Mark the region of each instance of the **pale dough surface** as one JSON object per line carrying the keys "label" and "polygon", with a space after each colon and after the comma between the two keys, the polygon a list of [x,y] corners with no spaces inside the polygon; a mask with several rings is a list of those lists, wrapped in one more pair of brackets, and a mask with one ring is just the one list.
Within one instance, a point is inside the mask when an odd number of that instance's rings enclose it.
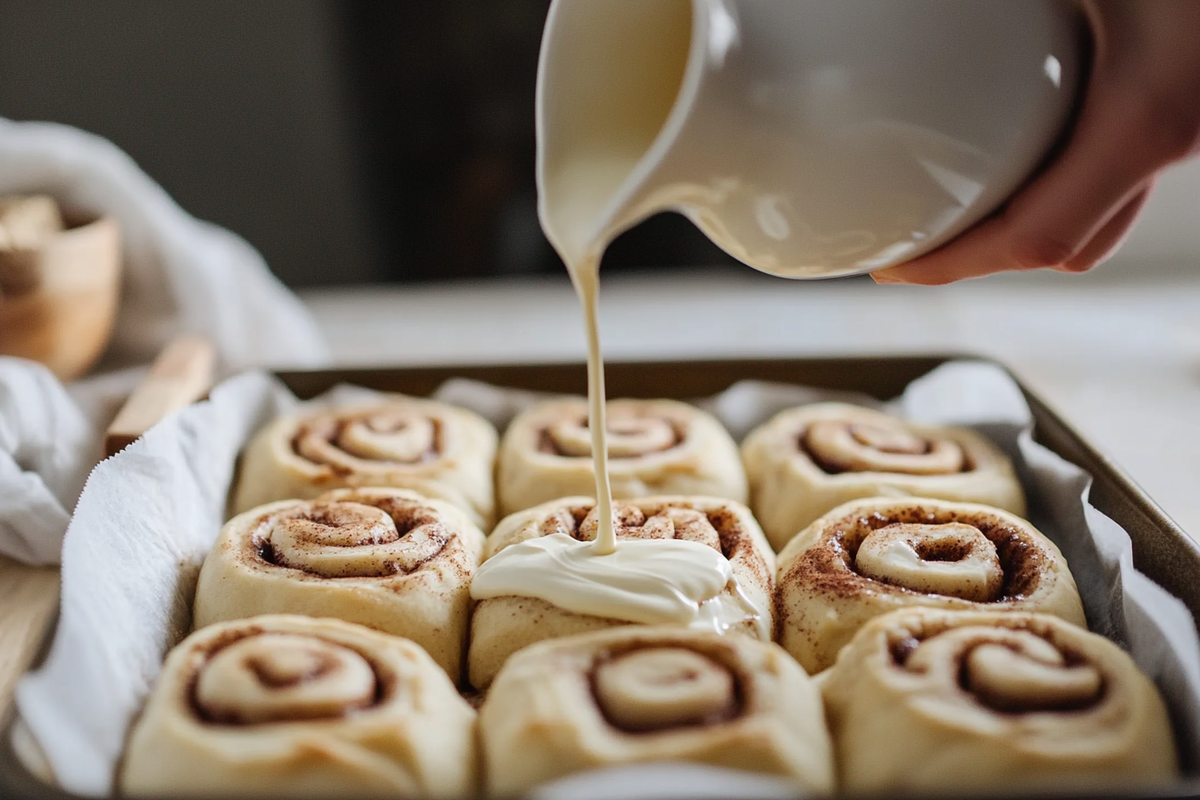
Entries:
{"label": "pale dough surface", "polygon": [[[922,498],[879,498],[849,502],[827,513],[795,537],[779,555],[775,602],[778,642],[813,675],[830,666],[858,629],[875,617],[902,607],[923,606],[962,610],[1034,611],[1056,615],[1071,623],[1086,627],[1086,621],[1075,581],[1059,549],[1027,521],[1000,509],[980,505]],[[999,588],[990,599],[973,600],[920,588],[921,570],[939,567],[946,562],[913,558],[916,576],[881,580],[865,575],[856,557],[865,537],[890,525],[915,526],[915,538],[935,536],[946,527],[953,533],[972,528],[994,545],[1002,578]]]}
{"label": "pale dough surface", "polygon": [[[735,442],[713,416],[691,405],[677,401],[619,399],[608,402],[609,473],[614,500],[659,495],[705,495],[747,502],[747,482]],[[595,484],[585,399],[565,399],[541,402],[518,414],[509,425],[501,442],[497,470],[497,496],[502,516],[562,497],[595,494]]]}
{"label": "pale dough surface", "polygon": [[[453,684],[421,648],[409,641],[339,621],[275,614],[211,626],[191,635],[170,652],[146,707],[130,738],[120,779],[122,793],[129,796],[466,797],[474,794],[476,783],[475,711],[459,696]],[[205,673],[228,648],[246,645],[246,639],[267,636],[311,643],[313,663],[339,658],[357,665],[359,671],[300,669],[273,655],[278,647],[253,651],[227,681],[214,687],[205,686]],[[211,690],[226,702],[217,710],[228,718],[212,719],[213,709],[196,698],[199,686]],[[347,710],[339,710],[336,699],[347,692],[365,687],[368,700]],[[236,714],[267,708],[274,717],[268,722],[239,721]],[[254,680],[260,674],[276,680]]]}
{"label": "pale dough surface", "polygon": [[[583,632],[633,624],[626,621],[575,613],[533,597],[503,596],[477,602],[472,616],[468,662],[470,684],[484,690],[512,654],[534,642]],[[693,509],[703,512],[716,530],[718,545],[728,558],[739,586],[759,608],[771,609],[775,557],[747,507],[721,498],[662,496],[620,501],[613,504],[618,540],[640,534],[638,529],[621,525],[631,512],[649,519],[669,508]],[[485,543],[484,561],[512,544],[555,533],[564,533],[587,541],[594,537],[594,499],[587,497],[567,497],[510,515],[500,522]],[[748,623],[732,630],[754,637],[754,626]]]}
{"label": "pale dough surface", "polygon": [[[544,642],[520,652],[510,660],[493,685],[480,712],[480,730],[489,792],[498,797],[518,796],[546,781],[589,768],[659,761],[693,762],[782,776],[794,780],[805,794],[831,795],[834,786],[830,749],[819,693],[807,675],[777,646],[743,637],[727,637],[675,627],[629,626]],[[643,660],[637,667],[610,672],[613,663],[634,654]],[[690,717],[692,713],[710,713],[707,723]],[[697,672],[715,680],[696,680]],[[621,726],[634,723],[636,732]]]}
{"label": "pale dough surface", "polygon": [[254,436],[243,454],[234,500],[235,514],[280,499],[310,499],[332,489],[387,486],[411,489],[426,496],[450,502],[464,510],[480,528],[489,529],[495,518],[493,475],[498,436],[492,424],[472,411],[443,403],[400,395],[390,395],[385,401],[306,411],[279,417]]}
{"label": "pale dough surface", "polygon": [[480,558],[485,535],[455,506],[401,489],[338,489],[316,500],[279,501],[243,513],[225,524],[201,569],[194,606],[194,624],[198,628],[217,622],[271,613],[286,613],[342,619],[413,640],[423,647],[456,683],[460,679],[470,611],[470,582]]}
{"label": "pale dough surface", "polygon": [[[749,481],[752,508],[776,551],[781,551],[793,536],[826,512],[850,500],[878,496],[919,496],[992,505],[1022,516],[1025,512],[1024,494],[1010,460],[985,437],[965,428],[918,426],[869,408],[842,403],[820,403],[783,411],[753,431],[742,442],[742,456]],[[823,428],[831,424],[870,429],[879,448],[844,436],[855,452],[845,454],[845,468],[828,472],[806,447],[808,433],[818,424]],[[956,448],[963,458],[963,466],[944,473],[930,472],[923,474],[889,471],[881,467],[896,460],[888,453],[889,439],[901,439],[890,444],[915,444],[931,450]],[[900,460],[910,469],[936,469],[936,465],[921,465],[922,458]],[[873,463],[872,455],[879,457],[877,469]]]}
{"label": "pale dough surface", "polygon": [[[1130,657],[1110,641],[1049,615],[910,609],[877,618],[863,628],[821,680],[843,791],[883,796],[897,792],[1019,795],[1058,791],[1117,793],[1124,789],[1164,784],[1177,777],[1176,751],[1164,703],[1152,683],[1137,669]],[[978,674],[978,654],[988,645],[1005,663],[992,674]],[[1094,680],[1090,687],[1072,687],[1080,676]],[[1022,646],[1041,663],[1031,663],[1021,652]],[[996,708],[995,693],[1004,699],[1003,711]],[[1062,706],[1071,691],[1077,696]]]}

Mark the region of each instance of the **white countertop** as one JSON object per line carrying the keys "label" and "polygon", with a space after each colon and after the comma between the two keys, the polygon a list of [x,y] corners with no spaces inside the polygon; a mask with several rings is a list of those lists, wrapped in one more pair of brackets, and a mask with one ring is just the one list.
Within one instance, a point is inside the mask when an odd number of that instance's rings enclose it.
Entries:
{"label": "white countertop", "polygon": [[[991,356],[1005,363],[1077,428],[1117,460],[1184,529],[1200,537],[1200,265],[1136,282],[1117,273],[1074,276],[1043,273],[1001,277],[938,288],[873,285],[869,280],[793,283],[745,271],[701,270],[606,276],[602,283],[602,338],[606,357],[623,360],[678,358],[965,352]],[[392,365],[583,361],[585,351],[579,305],[565,276],[417,286],[380,286],[313,290],[303,294],[327,335],[339,365]]]}

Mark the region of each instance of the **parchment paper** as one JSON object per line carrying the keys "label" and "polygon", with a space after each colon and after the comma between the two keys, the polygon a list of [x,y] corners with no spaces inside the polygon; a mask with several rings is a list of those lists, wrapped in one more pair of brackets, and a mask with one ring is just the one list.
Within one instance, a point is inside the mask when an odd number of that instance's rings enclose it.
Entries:
{"label": "parchment paper", "polygon": [[[64,542],[62,613],[47,663],[20,683],[17,699],[20,713],[41,746],[61,786],[73,792],[99,796],[110,792],[126,731],[148,694],[166,651],[188,631],[190,602],[198,568],[222,523],[236,455],[255,428],[297,402],[278,382],[253,372],[228,381],[213,391],[211,399],[174,414],[121,454],[101,464],[89,479]],[[1018,387],[1002,370],[985,363],[957,362],[942,367],[913,383],[889,408],[924,424],[965,424],[992,438],[1014,459],[1030,499],[1032,521],[1062,549],[1078,582],[1091,628],[1118,641],[1159,686],[1172,710],[1182,761],[1190,772],[1200,763],[1200,649],[1188,609],[1133,568],[1131,541],[1122,529],[1086,502],[1091,478],[1031,439],[1031,414]],[[717,396],[696,401],[719,417],[738,438],[782,408],[827,399],[848,399],[879,407],[873,400],[801,387],[743,381]],[[502,428],[516,412],[542,395],[452,379],[434,397],[475,409]],[[626,770],[608,771],[564,781],[564,791],[544,786],[537,797],[634,797]],[[638,774],[646,797],[696,784],[704,772],[682,764]],[[349,402],[375,396],[367,390],[347,386],[319,402]],[[746,797],[762,792],[762,782],[731,772],[722,787],[746,786]]]}

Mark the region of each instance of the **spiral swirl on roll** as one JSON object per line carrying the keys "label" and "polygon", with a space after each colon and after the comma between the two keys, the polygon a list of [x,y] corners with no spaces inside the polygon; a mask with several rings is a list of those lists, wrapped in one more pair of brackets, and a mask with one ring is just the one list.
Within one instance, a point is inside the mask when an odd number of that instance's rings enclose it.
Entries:
{"label": "spiral swirl on roll", "polygon": [[293,498],[310,499],[335,488],[397,487],[414,490],[428,497],[448,501],[467,512],[479,526],[490,526],[494,513],[493,475],[497,436],[491,424],[471,411],[436,402],[400,396],[385,396],[383,400],[368,405],[342,406],[281,416],[257,434],[245,450],[234,502],[237,513],[274,501]]}
{"label": "spiral swirl on roll", "polygon": [[515,653],[493,684],[480,711],[480,733],[487,760],[488,788],[493,796],[521,796],[540,783],[577,771],[642,762],[673,761],[704,763],[787,777],[809,792],[825,795],[832,793],[833,776],[830,746],[818,691],[810,679],[775,645],[742,637],[729,637],[672,626],[634,626],[587,633],[537,644]]}
{"label": "spiral swirl on roll", "polygon": [[[611,400],[607,405],[609,471],[614,498],[625,499],[662,494],[680,494],[724,497],[745,503],[747,486],[735,443],[716,419],[692,405],[668,400],[624,400]],[[508,514],[561,497],[592,494],[595,489],[588,411],[585,400],[568,399],[539,403],[518,414],[510,424],[501,443],[497,475],[497,492],[502,513]]]}
{"label": "spiral swirl on roll", "polygon": [[955,682],[982,706],[1003,713],[1080,710],[1096,704],[1102,697],[1103,681],[1100,670],[1086,663],[1071,663],[1065,654],[1049,640],[1033,630],[985,626],[966,626],[952,629],[922,641],[912,637],[893,642],[892,651],[898,665],[906,671],[928,676],[937,675],[938,680]]}
{"label": "spiral swirl on roll", "polygon": [[857,422],[846,420],[823,419],[815,421],[804,431],[798,443],[826,473],[875,471],[916,475],[938,475],[970,471],[972,467],[961,445],[950,439],[921,435],[896,418],[870,422]]}
{"label": "spiral swirl on roll", "polygon": [[[679,446],[685,438],[686,430],[684,422],[664,416],[651,416],[626,406],[616,405],[609,408],[606,430],[609,454],[612,459],[636,458],[653,453],[660,453]],[[550,422],[543,431],[542,446],[543,451],[566,457],[592,457],[591,433],[586,415],[582,417],[568,417]]]}
{"label": "spiral swirl on roll", "polygon": [[327,578],[380,577],[413,572],[442,552],[453,535],[435,509],[410,499],[387,496],[376,499],[374,506],[352,501],[313,502],[262,516],[251,539],[263,560],[279,566],[302,571]]}
{"label": "spiral swirl on roll", "polygon": [[266,613],[291,613],[340,618],[418,641],[451,675],[458,675],[469,616],[471,579],[478,564],[484,540],[482,532],[457,507],[401,489],[339,489],[316,500],[281,501],[242,513],[224,525],[200,572],[193,614],[197,626]]}
{"label": "spiral swirl on roll", "polygon": [[275,633],[246,637],[218,651],[203,668],[196,683],[195,704],[205,719],[226,724],[247,724],[337,717],[371,706],[376,700],[378,681],[372,666],[361,654],[347,647],[315,637],[286,633]]}
{"label": "spiral swirl on roll", "polygon": [[901,607],[920,605],[957,609],[997,608],[1052,613],[1081,626],[1086,624],[1074,581],[1059,550],[1028,522],[993,507],[916,498],[901,500],[879,499],[850,502],[827,514],[794,538],[779,556],[776,607],[781,642],[811,673],[829,667],[843,645],[871,618]]}
{"label": "spiral swirl on roll", "polygon": [[893,523],[871,531],[862,540],[853,556],[853,567],[860,575],[884,583],[918,592],[936,594],[977,602],[993,602],[1000,599],[1004,586],[1005,573],[995,543],[977,527],[957,522],[940,524]]}
{"label": "spiral swirl on roll", "polygon": [[1053,616],[1023,613],[967,612],[912,609],[881,616],[864,627],[840,655],[825,682],[825,697],[846,791],[882,793],[898,790],[961,790],[1004,787],[1007,791],[1074,788],[1169,778],[1176,769],[1170,728],[1160,697],[1124,652],[1106,640]]}
{"label": "spiral swirl on roll", "polygon": [[782,412],[747,436],[741,449],[751,488],[753,510],[775,548],[780,551],[795,534],[836,506],[857,498],[905,495],[990,504],[1019,515],[1025,512],[1024,494],[1009,460],[994,444],[969,429],[919,426],[871,409],[840,403],[819,403]]}
{"label": "spiral swirl on roll", "polygon": [[348,474],[374,463],[413,464],[431,460],[441,456],[441,421],[407,406],[381,406],[348,413],[326,413],[312,416],[299,426],[291,443],[294,452],[312,462],[329,466],[336,472]]}
{"label": "spiral swirl on roll", "polygon": [[337,620],[287,615],[267,615],[211,625],[194,633],[170,651],[150,697],[130,737],[123,764],[120,795],[167,797],[182,790],[202,796],[397,797],[473,797],[476,767],[475,714],[432,658],[413,642]]}
{"label": "spiral swirl on roll", "polygon": [[965,665],[965,687],[982,704],[1000,712],[1023,713],[1038,711],[1083,709],[1099,701],[1103,687],[1101,673],[1088,664],[1070,664],[1064,655],[1046,640],[1027,631],[996,632],[964,629],[957,636],[945,635],[935,645],[919,646],[909,662],[909,668],[929,668],[938,656],[932,649],[954,649],[955,638],[968,640],[962,661]]}
{"label": "spiral swirl on roll", "polygon": [[635,650],[602,662],[594,669],[592,680],[594,697],[603,715],[614,727],[635,732],[657,731],[696,725],[710,725],[728,721],[739,713],[740,693],[735,675],[724,665],[703,654],[682,647],[662,647]]}

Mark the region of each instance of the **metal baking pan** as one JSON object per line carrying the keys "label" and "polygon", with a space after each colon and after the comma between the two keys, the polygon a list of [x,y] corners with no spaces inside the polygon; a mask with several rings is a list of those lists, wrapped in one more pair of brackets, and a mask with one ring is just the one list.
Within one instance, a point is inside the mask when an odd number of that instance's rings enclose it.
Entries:
{"label": "metal baking pan", "polygon": [[[685,399],[716,394],[739,380],[756,379],[863,393],[885,401],[901,393],[909,383],[948,361],[975,357],[960,355],[921,356],[620,362],[606,363],[606,379],[609,397],[659,397]],[[1091,503],[1130,533],[1136,567],[1187,605],[1195,620],[1200,621],[1200,548],[1122,469],[1093,446],[1014,376],[1033,412],[1036,441],[1093,475]],[[584,364],[555,364],[341,369],[279,372],[277,376],[301,398],[313,397],[337,384],[346,382],[376,389],[422,396],[431,394],[445,380],[458,376],[508,387],[560,393],[585,393],[586,377]],[[0,750],[0,797],[70,798],[74,796],[40,782],[25,769],[12,750],[10,735],[5,735]],[[1200,778],[1190,778],[1154,797],[1200,797]],[[12,709],[3,710],[7,716],[6,733],[11,726]],[[1032,513],[1038,498],[1031,497]]]}

